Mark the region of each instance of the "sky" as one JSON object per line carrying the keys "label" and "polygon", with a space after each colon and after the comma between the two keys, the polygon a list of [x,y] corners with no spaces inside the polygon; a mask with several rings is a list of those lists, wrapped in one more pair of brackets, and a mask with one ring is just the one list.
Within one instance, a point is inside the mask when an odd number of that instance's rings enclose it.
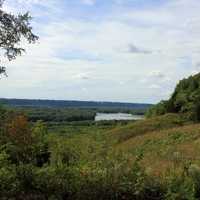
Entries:
{"label": "sky", "polygon": [[13,98],[46,99],[79,100],[104,101],[130,102],[143,103],[156,103],[161,100],[169,98],[179,80],[199,72],[200,68],[200,0],[6,0],[3,7],[6,11],[17,14],[29,11],[33,18],[31,23],[34,31],[40,38],[36,44],[31,45],[22,41],[21,45],[26,48],[26,53],[11,62],[3,61],[7,68],[8,78],[1,76],[0,93],[0,97]]}

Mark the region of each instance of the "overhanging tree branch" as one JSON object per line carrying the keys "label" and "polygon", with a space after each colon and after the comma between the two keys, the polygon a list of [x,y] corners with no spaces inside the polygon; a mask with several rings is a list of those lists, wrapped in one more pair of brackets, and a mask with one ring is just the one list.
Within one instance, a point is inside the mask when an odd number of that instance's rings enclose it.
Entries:
{"label": "overhanging tree branch", "polygon": [[[29,13],[28,12],[24,14],[14,15],[3,11],[2,7],[4,0],[0,0],[0,48],[3,53],[4,56],[10,61],[21,55],[25,50],[26,49],[21,48],[20,45],[20,41],[24,38],[27,42],[32,43],[36,42],[38,40],[38,36],[37,36],[32,32],[32,28],[30,24],[31,19],[32,19]],[[2,66],[0,66],[0,74],[6,73],[6,68]]]}

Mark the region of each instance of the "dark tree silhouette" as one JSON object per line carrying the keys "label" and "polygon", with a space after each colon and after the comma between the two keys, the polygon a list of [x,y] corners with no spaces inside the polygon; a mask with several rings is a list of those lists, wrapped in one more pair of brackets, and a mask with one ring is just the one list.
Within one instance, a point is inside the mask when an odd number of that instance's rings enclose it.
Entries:
{"label": "dark tree silhouette", "polygon": [[[19,55],[20,55],[26,50],[20,47],[20,41],[23,39],[27,40],[29,43],[33,43],[38,40],[38,36],[37,36],[32,32],[32,28],[30,24],[31,17],[28,12],[24,14],[21,14],[15,15],[5,12],[2,7],[4,2],[4,0],[0,0],[0,47],[1,51],[6,58],[10,61],[14,59]],[[6,69],[4,66],[0,66],[0,74],[4,73],[5,75],[6,73]]]}

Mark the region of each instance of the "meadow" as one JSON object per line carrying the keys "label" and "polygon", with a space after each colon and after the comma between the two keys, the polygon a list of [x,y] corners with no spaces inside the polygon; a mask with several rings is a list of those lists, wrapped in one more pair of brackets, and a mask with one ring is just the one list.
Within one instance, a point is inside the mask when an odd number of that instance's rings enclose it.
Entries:
{"label": "meadow", "polygon": [[0,199],[50,199],[54,200],[79,199],[89,200],[98,199],[127,199],[146,200],[163,199],[176,200],[187,199],[200,199],[200,167],[199,149],[200,137],[200,124],[190,121],[180,114],[168,114],[138,121],[108,121],[96,122],[88,120],[82,121],[65,122],[49,121],[44,122],[41,120],[31,122],[26,113],[17,110],[1,108],[0,163]]}

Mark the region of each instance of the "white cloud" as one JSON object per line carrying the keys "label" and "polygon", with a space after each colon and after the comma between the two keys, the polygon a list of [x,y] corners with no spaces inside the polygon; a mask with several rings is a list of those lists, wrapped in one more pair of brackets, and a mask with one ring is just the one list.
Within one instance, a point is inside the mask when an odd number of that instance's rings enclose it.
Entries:
{"label": "white cloud", "polygon": [[147,87],[150,89],[160,89],[161,87],[162,86],[155,84],[153,84]]}
{"label": "white cloud", "polygon": [[137,45],[131,44],[129,44],[128,47],[127,51],[128,53],[139,54],[150,54],[153,52],[148,50],[135,46]]}
{"label": "white cloud", "polygon": [[82,3],[88,5],[92,6],[93,5],[97,2],[94,0],[82,0]]}
{"label": "white cloud", "polygon": [[89,72],[82,72],[84,73],[79,73],[74,75],[73,77],[74,79],[83,80],[88,80],[92,78],[92,77]]}
{"label": "white cloud", "polygon": [[[131,101],[144,102],[155,102],[168,97],[169,91],[172,91],[177,81],[195,70],[199,71],[198,64],[200,61],[199,55],[200,51],[200,28],[199,24],[200,18],[199,12],[200,8],[200,3],[196,0],[171,0],[167,3],[156,7],[141,9],[130,8],[122,10],[112,10],[109,15],[99,21],[89,20],[84,20],[80,18],[55,18],[47,22],[44,27],[39,22],[35,22],[37,28],[41,35],[39,44],[31,46],[27,45],[27,54],[13,62],[8,64],[8,71],[9,75],[8,79],[2,79],[0,87],[2,96],[25,97],[33,97],[38,98],[43,97],[69,99],[81,99]],[[52,1],[48,16],[49,15],[50,20],[52,13],[56,13],[54,5],[55,1]],[[79,88],[87,88],[88,93],[85,93],[82,97],[79,93]],[[93,5],[94,1],[85,1],[86,4]],[[37,14],[42,17],[42,12]],[[27,88],[32,92],[27,93]],[[39,3],[44,1],[34,2]]]}
{"label": "white cloud", "polygon": [[164,78],[165,76],[166,75],[159,70],[153,70],[155,71],[151,71],[149,75],[151,77],[160,78]]}
{"label": "white cloud", "polygon": [[41,4],[48,3],[44,0],[18,0],[18,3],[23,4],[40,4],[43,3]]}

